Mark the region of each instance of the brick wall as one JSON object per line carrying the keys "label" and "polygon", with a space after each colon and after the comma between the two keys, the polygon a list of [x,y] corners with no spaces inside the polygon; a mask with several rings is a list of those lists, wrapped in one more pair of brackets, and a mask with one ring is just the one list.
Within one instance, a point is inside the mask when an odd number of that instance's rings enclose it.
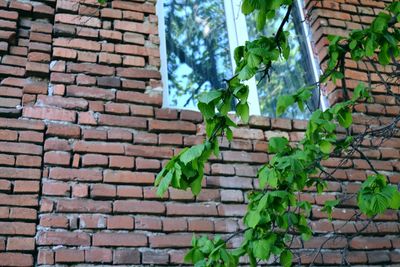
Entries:
{"label": "brick wall", "polygon": [[[160,85],[158,37],[154,1],[108,1],[107,5],[99,7],[96,0],[0,1],[0,258],[3,266],[23,266],[63,264],[114,265],[180,264],[194,232],[227,235],[243,227],[241,219],[246,209],[246,191],[257,187],[256,169],[270,157],[266,152],[269,137],[280,135],[289,137],[291,142],[297,142],[304,135],[305,121],[252,117],[249,125],[234,130],[234,141],[229,144],[225,139],[221,140],[222,154],[207,165],[203,191],[195,200],[191,193],[170,189],[162,200],[156,197],[152,184],[162,165],[182,148],[203,141],[202,116],[197,112],[162,109],[162,90]],[[371,170],[366,161],[356,155],[338,170],[328,182],[328,192],[318,196],[312,188],[300,196],[313,203],[312,224],[317,236],[308,242],[295,241],[293,246],[301,257],[295,260],[305,265],[313,260],[315,251],[327,238],[326,233],[335,231],[337,238],[326,243],[321,254],[315,257],[316,264],[342,265],[342,251],[347,248],[345,258],[350,264],[395,264],[400,262],[399,212],[389,212],[376,218],[359,236],[352,236],[366,224],[355,220],[355,203],[353,199],[334,211],[332,223],[320,209],[325,200],[355,192]],[[383,5],[381,1],[359,0],[307,1],[318,57],[324,63],[327,34],[347,34],[349,29],[359,28],[368,23]],[[379,87],[373,90],[375,103],[356,107],[354,133],[360,132],[368,125],[385,125],[400,112],[399,103]],[[400,183],[400,139],[398,135],[375,149],[366,151],[375,167],[386,174],[393,183]],[[358,80],[366,80],[369,66],[348,61],[348,88],[352,89]],[[341,90],[329,84],[326,89],[332,103],[340,98]],[[339,165],[340,157],[323,163],[330,169]],[[238,244],[240,238],[233,238],[231,244]],[[377,82],[378,77],[371,75],[372,81]],[[380,68],[388,74],[393,70]],[[398,85],[394,93],[400,94]]]}

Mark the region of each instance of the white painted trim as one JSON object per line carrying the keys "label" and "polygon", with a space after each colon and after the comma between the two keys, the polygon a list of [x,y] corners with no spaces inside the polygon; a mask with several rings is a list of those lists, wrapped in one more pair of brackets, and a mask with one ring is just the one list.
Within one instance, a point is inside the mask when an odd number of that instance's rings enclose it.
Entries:
{"label": "white painted trim", "polygon": [[169,99],[168,80],[167,53],[166,48],[165,29],[164,6],[163,0],[157,0],[156,7],[156,14],[158,17],[158,27],[160,43],[160,60],[161,64],[160,71],[162,79],[163,100],[162,107],[166,108],[169,107]]}
{"label": "white painted trim", "polygon": [[[318,59],[314,54],[312,46],[312,37],[311,39],[312,34],[310,30],[310,26],[307,23],[304,12],[304,0],[296,0],[296,3],[300,14],[300,18],[302,22],[301,24],[305,35],[307,45],[308,55],[312,64],[314,77],[316,82],[319,81],[321,70],[318,63]],[[321,92],[320,95],[320,101],[322,110],[326,110],[329,106],[327,98]]]}

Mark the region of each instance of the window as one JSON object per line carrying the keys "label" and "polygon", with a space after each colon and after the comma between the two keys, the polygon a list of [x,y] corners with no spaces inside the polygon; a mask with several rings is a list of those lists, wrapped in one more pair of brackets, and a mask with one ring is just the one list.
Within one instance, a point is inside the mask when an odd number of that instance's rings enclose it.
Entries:
{"label": "window", "polygon": [[[159,18],[159,27],[161,47],[161,69],[164,87],[164,106],[188,109],[197,109],[196,95],[214,88],[224,88],[223,79],[232,76],[234,69],[233,50],[238,46],[257,37],[254,25],[254,19],[250,16],[244,17],[240,11],[240,0],[209,0],[205,1],[195,0],[160,0],[157,4],[157,10]],[[271,74],[268,81],[259,75],[247,82],[250,88],[249,101],[251,114],[275,117],[276,103],[278,95],[290,93],[303,86],[315,83],[319,76],[317,65],[312,53],[308,30],[302,11],[301,1],[298,0],[292,13],[290,21],[286,27],[291,33],[291,56],[287,62],[283,60],[273,64]],[[264,34],[269,35],[273,34],[278,28],[285,11],[283,8],[278,15],[279,18],[266,28]],[[292,107],[285,113],[283,117],[306,119],[308,115],[298,111],[297,107]],[[307,105],[314,110],[320,102],[323,108],[325,103],[316,89],[314,96]]]}

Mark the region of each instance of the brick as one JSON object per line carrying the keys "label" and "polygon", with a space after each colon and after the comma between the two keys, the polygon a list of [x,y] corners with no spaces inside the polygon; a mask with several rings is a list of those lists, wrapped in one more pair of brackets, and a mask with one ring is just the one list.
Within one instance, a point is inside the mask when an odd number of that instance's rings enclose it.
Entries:
{"label": "brick", "polygon": [[42,162],[42,157],[38,156],[19,155],[17,155],[16,158],[16,162],[15,162],[17,166],[30,167],[40,167]]}
{"label": "brick", "polygon": [[74,263],[83,262],[84,260],[84,251],[75,249],[59,249],[55,251],[55,261],[58,263]]}
{"label": "brick", "polygon": [[[152,158],[166,158],[168,159],[172,157],[173,153],[172,149],[168,147],[143,146],[141,145],[126,145],[125,147],[125,151],[126,155],[133,156],[138,156]],[[136,135],[133,140],[137,141]]]}
{"label": "brick", "polygon": [[167,215],[178,215],[182,216],[183,215],[189,215],[208,216],[213,216],[217,215],[217,209],[215,205],[213,204],[187,204],[173,203],[169,203],[166,205],[167,211]]}
{"label": "brick", "polygon": [[75,122],[76,118],[76,112],[67,110],[51,108],[33,107],[25,107],[23,110],[23,116],[25,117],[39,119],[44,119],[53,120],[64,121]]}
{"label": "brick", "polygon": [[351,240],[349,244],[352,249],[359,249],[363,250],[378,249],[391,248],[391,243],[389,239],[380,237],[356,237]]}
{"label": "brick", "polygon": [[107,213],[111,212],[111,203],[109,202],[103,201],[83,200],[76,199],[72,200],[59,200],[57,203],[56,210],[60,212],[78,212],[95,213],[102,212]]}
{"label": "brick", "polygon": [[54,252],[49,250],[39,250],[38,253],[38,258],[37,260],[38,264],[54,264]]}
{"label": "brick", "polygon": [[84,184],[74,184],[76,185],[72,185],[72,197],[84,198],[88,197],[88,186]]}
{"label": "brick", "polygon": [[190,247],[192,236],[192,234],[169,234],[165,235],[160,235],[150,236],[149,238],[150,246],[153,248],[174,248]]}
{"label": "brick", "polygon": [[7,250],[10,251],[16,250],[21,251],[33,251],[35,248],[35,239],[33,238],[29,238],[13,237],[9,237],[7,241]]}
{"label": "brick", "polygon": [[71,125],[53,124],[49,124],[47,130],[46,134],[49,136],[53,136],[71,138],[80,138],[80,128],[79,126]]}
{"label": "brick", "polygon": [[107,138],[107,132],[102,130],[89,129],[85,129],[84,131],[83,129],[83,139],[86,140],[95,140],[97,141],[102,140],[106,140]]}
{"label": "brick", "polygon": [[[79,49],[99,52],[101,50],[101,46],[100,43],[83,39],[75,38],[72,39],[68,38],[54,38],[53,41],[53,45],[56,46]],[[73,64],[71,65],[75,65],[77,64]]]}
{"label": "brick", "polygon": [[92,153],[113,154],[124,154],[125,149],[124,148],[123,144],[115,143],[103,143],[95,142],[79,141],[74,144],[73,149],[76,152]]}
{"label": "brick", "polygon": [[71,180],[82,181],[101,181],[102,179],[102,175],[101,171],[94,169],[74,169],[60,168],[56,167],[58,168],[52,168],[50,169],[49,178],[60,180],[73,181]]}
{"label": "brick", "polygon": [[14,192],[19,193],[38,193],[39,191],[39,182],[37,181],[27,181],[23,180],[25,181],[15,181],[14,186]]}
{"label": "brick", "polygon": [[85,250],[85,262],[96,263],[108,263],[112,262],[112,250],[103,248],[90,248],[92,249]]}
{"label": "brick", "polygon": [[136,170],[159,170],[161,165],[159,161],[157,160],[151,159],[137,158],[135,162]]}
{"label": "brick", "polygon": [[52,151],[50,152],[46,152],[44,155],[44,163],[50,164],[51,165],[55,165],[68,166],[70,163],[71,157],[70,153],[66,152],[58,152]]}
{"label": "brick", "polygon": [[143,104],[158,106],[161,106],[162,102],[162,98],[161,95],[157,94],[148,94],[136,92],[134,92],[118,91],[116,97],[117,100],[121,102],[125,102]]}
{"label": "brick", "polygon": [[118,19],[122,18],[122,11],[117,9],[108,8],[104,8],[102,9],[101,10],[101,17],[107,18]]}
{"label": "brick", "polygon": [[112,115],[100,114],[98,120],[99,124],[111,126],[118,126],[131,128],[146,129],[147,127],[147,120],[143,118],[134,117],[122,116],[116,116]]}
{"label": "brick", "polygon": [[82,157],[82,166],[84,167],[103,166],[108,166],[108,157],[103,155],[93,154],[87,154]]}
{"label": "brick", "polygon": [[147,201],[127,200],[118,200],[114,202],[114,212],[119,213],[143,213],[158,214],[162,214],[165,212],[165,208],[164,204],[159,202],[153,201]]}
{"label": "brick", "polygon": [[33,266],[33,256],[29,254],[13,253],[8,252],[6,253],[0,253],[0,260],[4,266]]}
{"label": "brick", "polygon": [[159,132],[176,132],[195,133],[196,131],[196,125],[190,122],[178,121],[169,122],[171,121],[152,120],[150,121],[149,122],[149,129],[150,131]]}
{"label": "brick", "polygon": [[100,28],[101,27],[101,23],[100,19],[94,17],[82,16],[70,14],[56,14],[55,17],[55,22],[58,22],[67,24],[80,25],[84,25],[88,27]]}
{"label": "brick", "polygon": [[71,59],[75,59],[77,58],[77,54],[76,50],[65,48],[58,47],[54,47],[53,52],[53,56],[54,58]]}
{"label": "brick", "polygon": [[114,217],[109,217],[107,221],[107,228],[110,229],[126,229],[130,230],[134,228],[134,221],[132,217],[126,216],[112,216]]}
{"label": "brick", "polygon": [[108,100],[112,100],[115,98],[115,94],[116,93],[111,90],[104,89],[93,87],[87,87],[71,85],[72,86],[67,86],[67,91],[66,95],[69,96],[78,97],[82,97],[86,99],[95,99]]}
{"label": "brick", "polygon": [[60,215],[42,215],[44,216],[40,217],[40,226],[46,227],[61,228],[67,229],[68,227],[68,218],[64,216]]}
{"label": "brick", "polygon": [[[21,168],[15,169],[17,168],[5,167],[0,167],[0,178],[15,179],[32,179],[36,180],[40,179],[41,175],[41,171],[39,169]],[[0,143],[0,147],[2,147],[3,143]],[[28,145],[26,148],[30,148]]]}
{"label": "brick", "polygon": [[140,258],[140,253],[138,250],[134,249],[117,249],[119,250],[114,250],[113,257],[113,263],[116,264],[140,264],[141,259]]}
{"label": "brick", "polygon": [[112,198],[116,197],[117,194],[116,187],[113,185],[100,184],[96,184],[91,187],[91,194],[92,198],[96,199],[97,198]]}
{"label": "brick", "polygon": [[115,247],[113,246],[122,247],[132,247],[147,246],[148,241],[146,236],[142,234],[130,233],[95,233],[93,236],[93,245],[96,246],[108,246]]}
{"label": "brick", "polygon": [[78,218],[80,218],[79,223],[79,228],[86,229],[99,229],[106,228],[106,219],[104,216],[100,215],[82,215]]}
{"label": "brick", "polygon": [[78,63],[80,64],[74,63],[68,63],[67,66],[67,72],[78,73],[82,73],[96,75],[106,75],[110,76],[114,75],[114,67],[106,66],[97,64],[87,63]]}
{"label": "brick", "polygon": [[40,232],[37,241],[39,245],[59,245],[80,246],[85,246],[90,245],[90,237],[87,233],[81,232],[55,232],[48,231],[44,232]]}
{"label": "brick", "polygon": [[169,263],[169,254],[165,252],[153,251],[144,251],[142,255],[142,262],[148,264],[165,264]]}
{"label": "brick", "polygon": [[135,162],[133,157],[119,156],[110,156],[109,159],[110,161],[109,166],[110,168],[123,169],[133,169],[134,165],[134,161]]}
{"label": "brick", "polygon": [[143,197],[142,188],[138,186],[117,186],[117,196],[121,198],[141,198]]}
{"label": "brick", "polygon": [[14,235],[12,236],[19,235],[25,235],[32,236],[36,233],[35,225],[34,223],[14,222],[0,222],[0,234],[5,235]]}
{"label": "brick", "polygon": [[117,9],[128,10],[141,12],[146,13],[155,14],[155,7],[153,4],[149,4],[145,3],[146,4],[141,4],[137,3],[133,4],[131,2],[127,1],[118,1],[112,3],[112,8]]}
{"label": "brick", "polygon": [[125,32],[123,36],[123,39],[125,43],[131,43],[135,44],[144,45],[145,41],[144,36],[140,34],[128,32]]}
{"label": "brick", "polygon": [[108,170],[104,171],[104,182],[111,183],[133,184],[152,184],[154,181],[155,175],[152,173],[141,172],[121,171],[115,171]]}

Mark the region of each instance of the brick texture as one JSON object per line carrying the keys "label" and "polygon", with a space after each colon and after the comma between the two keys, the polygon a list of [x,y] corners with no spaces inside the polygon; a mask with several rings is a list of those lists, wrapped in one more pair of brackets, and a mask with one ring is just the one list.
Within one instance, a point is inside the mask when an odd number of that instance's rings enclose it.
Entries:
{"label": "brick texture", "polygon": [[[169,189],[162,199],[158,198],[153,187],[155,176],[168,159],[185,146],[202,142],[203,128],[201,115],[197,112],[162,108],[157,22],[154,0],[109,1],[101,7],[96,0],[0,1],[0,266],[111,265],[160,265],[171,266],[183,263],[183,256],[190,245],[192,233],[227,236],[243,227],[242,217],[246,210],[246,192],[258,186],[255,177],[259,166],[271,157],[266,153],[269,137],[282,135],[297,143],[304,133],[306,121],[252,117],[249,124],[234,130],[234,142],[221,141],[221,157],[212,159],[206,166],[202,193],[196,198],[191,193]],[[313,210],[310,223],[317,235],[308,242],[295,241],[292,245],[296,254],[295,262],[305,265],[311,262],[318,247],[324,243],[323,253],[315,257],[315,265],[343,265],[341,250],[347,248],[346,263],[358,265],[394,265],[400,263],[399,212],[389,212],[378,217],[369,225],[353,220],[356,213],[354,198],[333,211],[333,222],[321,211],[324,201],[347,193],[354,194],[372,169],[358,154],[351,159],[328,179],[328,193],[318,196],[312,187],[299,196],[313,203]],[[326,58],[327,34],[347,35],[348,31],[366,26],[387,1],[359,0],[321,1],[305,0],[314,40],[313,47],[323,67]],[[383,125],[400,113],[399,104],[394,97],[377,87],[373,93],[373,103],[356,107],[354,133],[368,126]],[[368,152],[376,169],[386,172],[392,183],[400,184],[400,134]],[[353,89],[358,80],[368,81],[368,66],[350,61],[346,67],[349,90]],[[340,87],[328,84],[325,92],[333,104],[342,98]],[[329,169],[339,165],[340,157],[322,163]],[[335,232],[335,239],[325,242],[330,232]],[[359,229],[365,229],[361,235],[352,237]],[[232,245],[237,245],[239,240],[233,240]],[[373,83],[378,78],[371,75]],[[383,72],[391,73],[390,67]],[[372,144],[364,143],[365,149]]]}

